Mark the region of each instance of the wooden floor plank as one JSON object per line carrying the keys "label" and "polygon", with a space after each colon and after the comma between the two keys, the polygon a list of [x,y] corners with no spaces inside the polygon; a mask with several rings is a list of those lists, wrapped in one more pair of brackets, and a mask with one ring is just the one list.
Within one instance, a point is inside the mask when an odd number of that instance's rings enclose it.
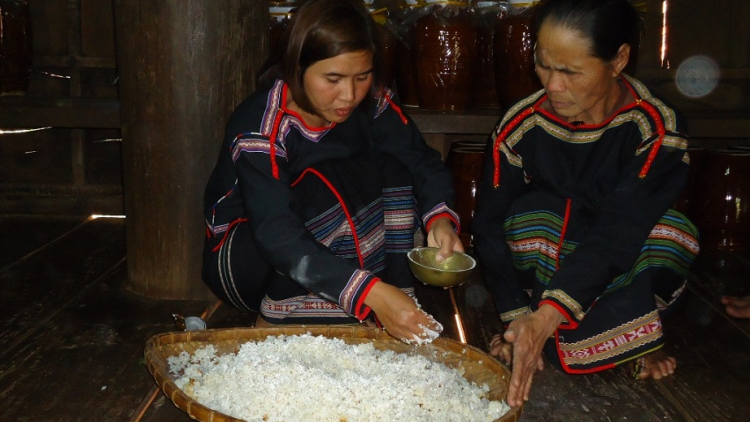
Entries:
{"label": "wooden floor plank", "polygon": [[111,269],[125,259],[124,228],[122,221],[99,219],[87,222],[72,232],[55,241],[53,246],[43,248],[33,255],[16,263],[5,267],[0,273],[0,352],[0,361],[7,353],[12,353],[16,344],[32,333],[60,311],[74,301]]}
{"label": "wooden floor plank", "polygon": [[25,215],[0,215],[0,264],[0,269],[17,261],[72,230],[84,222],[85,218],[77,216],[47,216]]}
{"label": "wooden floor plank", "polygon": [[199,315],[208,304],[204,301],[160,301],[137,296],[124,288],[126,277],[125,265],[120,265],[107,277],[91,289],[78,301],[65,308],[21,344],[14,353],[0,363],[0,399],[3,403],[4,420],[23,421],[127,421],[154,383],[143,362],[143,346],[152,335],[176,329],[172,314]]}
{"label": "wooden floor plank", "polygon": [[[23,260],[0,269],[0,354],[0,399],[3,420],[24,421],[95,421],[184,422],[192,420],[160,392],[145,406],[155,384],[143,363],[143,346],[150,335],[175,330],[172,314],[200,315],[213,304],[207,301],[168,301],[148,299],[127,291],[123,223],[100,221],[93,225],[87,223]],[[750,394],[750,336],[742,328],[749,322],[729,318],[718,303],[718,295],[744,279],[743,258],[719,261],[704,258],[679,311],[663,320],[669,352],[678,359],[677,374],[662,381],[637,381],[625,367],[590,375],[569,375],[549,366],[535,376],[530,402],[526,403],[521,422],[606,421],[720,422],[749,420],[750,410],[746,399]],[[485,350],[491,336],[503,330],[482,279],[473,279],[451,292],[419,285],[415,291],[421,305],[445,326],[444,335],[458,340],[460,332],[453,316],[458,309],[468,343]],[[221,305],[208,320],[208,328],[252,327],[254,315]]]}

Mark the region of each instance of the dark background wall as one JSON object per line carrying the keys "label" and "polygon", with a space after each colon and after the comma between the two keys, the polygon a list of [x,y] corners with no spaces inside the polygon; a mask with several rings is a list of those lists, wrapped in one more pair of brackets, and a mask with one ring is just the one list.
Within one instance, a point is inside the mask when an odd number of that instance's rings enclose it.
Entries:
{"label": "dark background wall", "polygon": [[[28,92],[23,96],[0,96],[0,129],[45,128],[34,132],[0,134],[0,213],[85,215],[93,213],[124,213],[122,152],[118,71],[115,40],[114,3],[110,0],[33,0],[29,2],[33,27],[33,70]],[[662,0],[646,0],[645,27],[637,76],[666,96],[688,115],[695,144],[720,147],[728,143],[747,143],[750,136],[750,2],[731,0],[702,1],[698,0],[669,0],[667,68],[661,62]],[[698,99],[685,97],[676,88],[674,79],[679,63],[696,54],[708,55],[718,63],[721,69],[720,85],[709,95]],[[483,137],[489,131],[474,125],[461,126],[461,118],[457,124],[438,133],[425,132],[429,142],[440,149],[453,138],[473,135]],[[417,120],[426,127],[441,116],[420,115]],[[265,29],[261,24],[256,35],[263,38]],[[264,9],[265,3],[248,0]]]}

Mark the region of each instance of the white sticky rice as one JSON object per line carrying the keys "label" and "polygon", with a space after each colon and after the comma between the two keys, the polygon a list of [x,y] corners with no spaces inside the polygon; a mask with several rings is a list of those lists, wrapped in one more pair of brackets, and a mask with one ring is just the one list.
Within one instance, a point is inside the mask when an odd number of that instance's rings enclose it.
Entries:
{"label": "white sticky rice", "polygon": [[249,421],[290,422],[367,422],[371,421],[406,422],[430,421],[491,422],[503,416],[511,408],[503,401],[491,401],[485,398],[489,388],[471,383],[456,369],[422,356],[378,350],[370,342],[351,346],[342,340],[307,334],[288,336],[271,336],[262,341],[244,343],[237,354],[218,355],[211,344],[191,354],[185,352],[167,359],[177,386],[199,403],[224,414]]}

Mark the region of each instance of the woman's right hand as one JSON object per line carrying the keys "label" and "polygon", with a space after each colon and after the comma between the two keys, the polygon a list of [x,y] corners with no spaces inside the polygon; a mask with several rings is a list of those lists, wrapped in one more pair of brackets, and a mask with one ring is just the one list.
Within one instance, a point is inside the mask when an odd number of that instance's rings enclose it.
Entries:
{"label": "woman's right hand", "polygon": [[[512,407],[521,406],[523,402],[528,400],[534,374],[544,368],[544,361],[542,357],[542,350],[545,342],[556,331],[564,317],[551,305],[545,304],[531,314],[521,316],[510,323],[503,336],[502,340],[493,340],[492,348],[496,350],[503,360],[511,359],[512,373],[506,401]],[[508,348],[501,343],[507,343],[512,347]]]}
{"label": "woman's right hand", "polygon": [[390,335],[407,343],[420,343],[433,340],[442,332],[443,328],[432,316],[421,310],[414,299],[396,287],[381,281],[375,283],[363,302],[373,310],[382,326]]}

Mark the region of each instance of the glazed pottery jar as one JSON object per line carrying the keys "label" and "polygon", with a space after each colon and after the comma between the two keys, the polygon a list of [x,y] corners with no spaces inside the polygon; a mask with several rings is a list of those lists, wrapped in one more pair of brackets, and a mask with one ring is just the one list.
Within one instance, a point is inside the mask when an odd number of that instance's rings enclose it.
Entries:
{"label": "glazed pottery jar", "polygon": [[475,24],[477,28],[477,61],[474,79],[472,101],[472,106],[476,108],[498,108],[500,104],[496,86],[495,76],[494,37],[495,29],[498,20],[503,19],[508,16],[508,9],[507,2],[501,1],[481,1],[476,4],[476,11]]}
{"label": "glazed pottery jar", "polygon": [[462,140],[452,142],[451,146],[446,159],[446,164],[451,171],[453,177],[455,194],[455,210],[461,221],[461,230],[459,236],[465,249],[469,250],[473,247],[471,225],[475,214],[476,194],[480,183],[485,153],[485,142],[481,141]]}
{"label": "glazed pottery jar", "polygon": [[496,85],[501,107],[507,109],[519,100],[543,88],[534,70],[534,41],[531,27],[536,2],[512,4],[510,14],[505,18],[497,21],[495,29],[494,49]]}
{"label": "glazed pottery jar", "polygon": [[474,72],[477,58],[477,29],[474,25],[470,10],[464,6],[455,4],[459,2],[433,2],[431,12],[417,20],[414,27],[414,48],[413,55],[418,96],[420,108],[432,110],[467,110],[471,106]]}
{"label": "glazed pottery jar", "polygon": [[30,78],[30,73],[32,65],[32,43],[31,20],[28,4],[26,0],[0,0],[0,95],[22,95],[27,91]]}
{"label": "glazed pottery jar", "polygon": [[395,46],[395,62],[393,67],[395,84],[402,105],[412,107],[417,107],[419,103],[415,78],[415,72],[413,62],[413,29],[414,21],[419,17],[418,13],[422,10],[414,5],[410,5],[389,14],[389,28],[395,28],[397,34]]}
{"label": "glazed pottery jar", "polygon": [[388,19],[388,12],[387,8],[383,8],[377,9],[372,7],[368,7],[368,11],[377,25],[377,29],[381,47],[380,55],[381,57],[381,79],[384,85],[389,88],[393,86],[395,72],[397,48],[398,40],[395,34],[391,28]]}

